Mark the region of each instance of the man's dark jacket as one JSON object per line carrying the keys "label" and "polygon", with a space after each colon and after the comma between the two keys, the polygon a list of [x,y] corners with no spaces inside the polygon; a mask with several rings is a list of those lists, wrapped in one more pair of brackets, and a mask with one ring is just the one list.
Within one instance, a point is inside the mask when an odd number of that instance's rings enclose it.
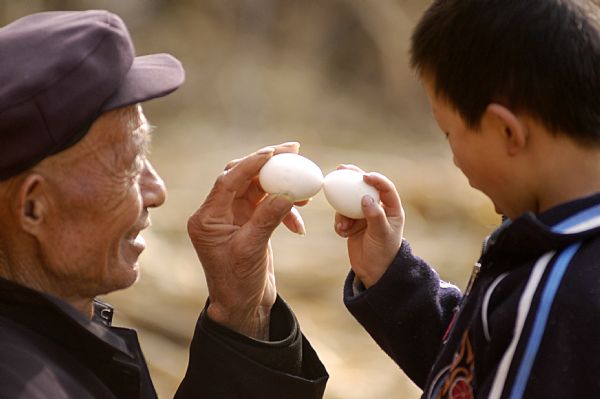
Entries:
{"label": "man's dark jacket", "polygon": [[[157,398],[135,331],[111,326],[112,310],[108,305],[96,301],[94,320],[89,320],[69,305],[54,297],[37,292],[0,278],[0,399],[118,399]],[[271,342],[255,341],[215,324],[202,313],[198,322],[190,350],[190,359],[187,373],[176,395],[177,399],[248,398],[322,398],[327,378],[326,371],[308,342],[301,333],[293,314],[279,297],[272,311]]]}

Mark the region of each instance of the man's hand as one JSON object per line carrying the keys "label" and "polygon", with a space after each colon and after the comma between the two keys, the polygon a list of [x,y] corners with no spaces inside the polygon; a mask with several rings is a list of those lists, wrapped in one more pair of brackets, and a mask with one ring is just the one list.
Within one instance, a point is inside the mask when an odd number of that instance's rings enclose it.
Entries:
{"label": "man's hand", "polygon": [[277,296],[270,237],[275,228],[282,222],[292,231],[300,234],[304,234],[304,226],[300,216],[289,199],[282,196],[266,195],[259,185],[257,176],[260,169],[274,154],[286,152],[298,153],[299,143],[286,143],[277,146],[267,147],[243,158],[229,162],[225,170],[217,179],[205,201],[188,222],[188,232],[204,269],[210,297],[208,315],[214,321],[242,334],[264,340],[268,339],[270,310]]}
{"label": "man's hand", "polygon": [[[404,213],[397,190],[392,182],[383,175],[376,173],[367,173],[363,178],[366,183],[376,188],[380,192],[381,204],[376,202],[369,196],[363,196],[362,201],[362,208],[366,219],[357,220],[351,219],[337,213],[335,217],[335,230],[338,235],[347,238],[348,251],[351,266],[354,272],[367,288],[376,283],[386,271],[400,248],[404,225]],[[363,173],[358,167],[351,165],[343,165],[338,168],[351,169]]]}

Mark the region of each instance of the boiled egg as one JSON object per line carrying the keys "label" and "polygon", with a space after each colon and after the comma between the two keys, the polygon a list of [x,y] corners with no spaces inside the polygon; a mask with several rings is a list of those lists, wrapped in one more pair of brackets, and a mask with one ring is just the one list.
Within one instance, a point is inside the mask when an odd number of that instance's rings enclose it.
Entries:
{"label": "boiled egg", "polygon": [[259,182],[264,191],[271,194],[281,194],[289,196],[295,202],[301,201],[311,198],[319,192],[323,184],[323,174],[320,168],[313,162],[307,158],[297,154],[291,153],[283,153],[274,156],[266,162],[259,172]]}
{"label": "boiled egg", "polygon": [[379,192],[373,187],[363,181],[363,173],[348,169],[340,169],[329,173],[324,177],[323,190],[327,200],[332,207],[339,213],[347,217],[354,219],[360,219],[364,218],[361,203],[363,196],[368,195],[372,197],[377,204],[380,200]]}

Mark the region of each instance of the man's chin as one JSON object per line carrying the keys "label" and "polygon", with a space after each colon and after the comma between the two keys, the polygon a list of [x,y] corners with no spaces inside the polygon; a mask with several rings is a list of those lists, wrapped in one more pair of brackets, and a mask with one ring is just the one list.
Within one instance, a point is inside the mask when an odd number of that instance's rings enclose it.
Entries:
{"label": "man's chin", "polygon": [[108,294],[112,292],[121,290],[129,288],[133,285],[139,280],[140,276],[140,270],[138,262],[132,264],[126,264],[121,266],[118,271],[115,271],[112,275],[104,294]]}
{"label": "man's chin", "polygon": [[128,288],[133,285],[139,280],[140,276],[140,272],[139,263],[135,262],[125,274],[122,281],[123,283],[123,287],[119,288],[122,289]]}

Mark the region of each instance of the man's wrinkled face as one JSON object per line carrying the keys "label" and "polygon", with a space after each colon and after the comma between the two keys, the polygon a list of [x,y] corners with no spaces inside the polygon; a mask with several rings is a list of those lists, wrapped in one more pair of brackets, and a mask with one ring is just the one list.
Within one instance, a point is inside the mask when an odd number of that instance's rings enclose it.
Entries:
{"label": "man's wrinkled face", "polygon": [[71,295],[92,297],[130,286],[138,277],[138,258],[145,245],[140,233],[150,222],[147,208],[160,206],[165,200],[166,191],[162,181],[146,158],[150,137],[150,128],[140,106],[132,106],[105,113],[98,118],[82,141],[51,159],[47,179],[51,180],[53,189],[48,215],[48,233],[42,240],[42,254],[45,258],[44,263],[51,273],[70,284]]}

